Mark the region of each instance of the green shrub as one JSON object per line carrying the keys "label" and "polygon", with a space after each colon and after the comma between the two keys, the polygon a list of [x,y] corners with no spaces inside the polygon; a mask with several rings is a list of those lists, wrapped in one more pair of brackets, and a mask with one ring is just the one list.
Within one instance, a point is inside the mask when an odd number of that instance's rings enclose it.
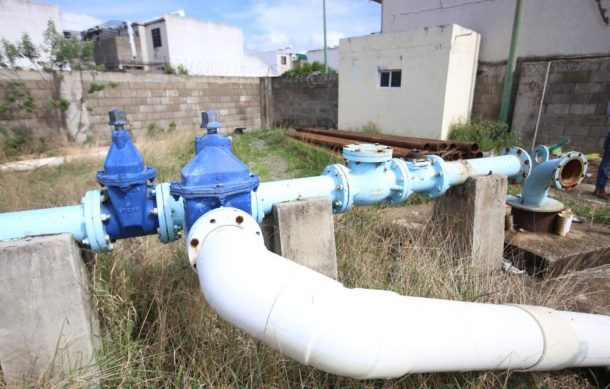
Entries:
{"label": "green shrub", "polygon": [[451,126],[449,139],[455,141],[476,142],[482,151],[498,150],[505,147],[518,145],[519,141],[518,137],[514,133],[510,132],[506,123],[489,121],[482,121],[480,122],[474,122],[458,123]]}
{"label": "green shrub", "polygon": [[156,123],[153,122],[148,125],[147,130],[147,134],[146,132],[147,137],[156,137],[165,133],[165,129]]}
{"label": "green shrub", "polygon": [[[319,72],[324,73],[324,65],[318,61],[314,61],[313,63],[304,63],[302,66],[296,67],[285,72],[284,74],[293,75],[308,75],[315,72]],[[328,66],[328,74],[332,74],[336,73],[336,70]]]}
{"label": "green shrub", "polygon": [[167,132],[172,132],[176,130],[177,126],[177,125],[175,121],[171,121],[169,124]]}

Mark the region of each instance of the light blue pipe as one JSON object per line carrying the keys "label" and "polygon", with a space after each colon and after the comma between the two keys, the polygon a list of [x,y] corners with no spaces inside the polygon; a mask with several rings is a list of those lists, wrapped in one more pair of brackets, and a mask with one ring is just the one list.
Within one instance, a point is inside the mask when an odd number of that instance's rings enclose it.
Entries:
{"label": "light blue pipe", "polygon": [[[452,162],[446,162],[440,157],[431,155],[414,160],[393,159],[391,147],[379,145],[349,145],[343,148],[347,166],[336,164],[327,166],[321,176],[263,183],[255,191],[251,192],[252,214],[260,222],[273,211],[273,204],[312,197],[325,197],[330,199],[334,213],[345,212],[355,205],[369,205],[381,202],[396,204],[404,201],[413,193],[422,193],[432,197],[442,196],[451,186],[462,184],[468,177],[492,174],[506,175],[512,182],[519,182],[529,175],[532,163],[527,153],[519,148],[507,149],[502,156]],[[89,245],[92,251],[108,251],[112,249],[112,242],[105,230],[104,224],[110,216],[102,213],[104,197],[103,191],[88,191],[81,206],[68,207],[0,214],[0,240],[13,239],[31,236],[68,232],[78,240]],[[153,210],[159,221],[159,235],[162,243],[179,239],[179,231],[184,228],[184,206],[181,198],[175,199],[169,191],[169,183],[156,185],[153,194],[156,206]]]}
{"label": "light blue pipe", "polygon": [[507,176],[511,182],[517,183],[523,181],[530,173],[532,162],[527,152],[518,148],[506,149],[501,156],[451,162],[447,162],[438,156],[430,155],[418,160],[392,159],[392,149],[382,145],[361,145],[349,145],[344,148],[344,157],[347,162],[347,166],[339,164],[330,165],[324,169],[322,176],[264,183],[260,184],[258,191],[252,193],[252,204],[253,216],[261,223],[264,217],[272,212],[273,204],[311,197],[328,197],[335,213],[345,212],[355,205],[369,205],[381,202],[396,204],[404,201],[413,193],[422,193],[432,197],[438,197],[445,193],[450,187],[464,183],[469,177],[496,174]]}
{"label": "light blue pipe", "polygon": [[15,212],[0,214],[0,240],[4,240],[34,236],[62,233],[69,233],[73,235],[76,240],[81,241],[87,238],[87,233],[84,220],[84,214],[83,205],[70,206]]}
{"label": "light blue pipe", "polygon": [[525,180],[521,195],[517,196],[509,196],[507,201],[511,206],[530,211],[539,212],[558,212],[564,210],[564,204],[558,201],[548,197],[549,188],[553,187],[559,190],[563,190],[572,188],[581,182],[585,176],[588,164],[586,157],[582,153],[575,151],[571,151],[556,159],[550,159],[550,154],[549,149],[545,146],[539,145],[534,149],[533,168],[530,176]]}

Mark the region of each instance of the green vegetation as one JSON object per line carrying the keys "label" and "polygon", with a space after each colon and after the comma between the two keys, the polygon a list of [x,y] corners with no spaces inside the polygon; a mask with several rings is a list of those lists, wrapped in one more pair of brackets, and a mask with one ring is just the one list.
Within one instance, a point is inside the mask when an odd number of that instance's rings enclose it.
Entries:
{"label": "green vegetation", "polygon": [[[196,274],[187,262],[183,240],[165,245],[159,243],[156,235],[116,242],[113,253],[97,254],[90,265],[92,307],[100,319],[102,348],[99,357],[99,370],[86,377],[67,376],[61,382],[35,382],[31,387],[86,387],[98,379],[101,387],[187,387],[364,388],[572,388],[589,386],[577,371],[521,373],[508,371],[441,374],[415,374],[396,379],[359,381],[327,374],[294,362],[220,319],[204,301]],[[471,270],[472,258],[446,249],[449,236],[439,234],[432,222],[420,233],[405,233],[376,207],[357,207],[336,219],[335,229],[340,281],[351,287],[389,289],[402,294],[483,302],[541,304],[560,309],[571,309],[577,304],[578,295],[569,284],[541,282],[535,289],[536,280],[500,275],[478,277]],[[26,172],[2,172],[0,183],[0,211],[78,204],[86,189],[98,187],[94,175],[104,162],[101,158],[96,161],[73,163]],[[264,180],[319,174],[324,166],[339,160],[321,150],[290,139],[281,130],[267,130],[232,136],[235,153]],[[138,143],[147,164],[158,168],[158,183],[178,179],[180,170],[193,155],[193,133],[177,132],[144,140]]]}
{"label": "green vegetation", "polygon": [[175,67],[170,64],[166,64],[163,70],[165,74],[170,74],[177,75],[175,74],[182,75],[187,75],[189,74],[188,70],[184,65],[180,64]]}
{"label": "green vegetation", "polygon": [[458,123],[451,126],[449,140],[459,141],[476,142],[482,151],[499,150],[508,146],[516,146],[520,143],[516,135],[509,131],[508,127],[505,123],[499,122],[483,121],[481,122],[476,122]]}
{"label": "green vegetation", "polygon": [[[285,72],[284,71],[284,75],[308,75],[314,73],[324,73],[324,65],[318,61],[314,61],[313,63],[304,63],[303,65],[295,67]],[[328,74],[336,74],[336,70],[328,66]]]}
{"label": "green vegetation", "polygon": [[[6,74],[10,81],[0,83],[0,89],[4,90],[3,97],[0,101],[0,118],[18,122],[10,128],[0,132],[0,139],[2,143],[0,150],[0,159],[34,151],[41,151],[49,145],[41,139],[53,139],[55,143],[59,144],[72,139],[63,126],[54,130],[59,132],[59,136],[52,137],[48,136],[35,140],[27,120],[38,116],[47,117],[53,115],[55,123],[64,121],[63,114],[69,107],[70,101],[60,97],[59,89],[63,76],[60,71],[69,69],[73,71],[79,71],[82,83],[82,69],[96,69],[93,59],[93,42],[86,42],[65,38],[62,32],[58,31],[53,21],[49,20],[47,27],[43,35],[43,43],[39,46],[34,45],[29,35],[25,32],[17,42],[11,42],[3,38],[0,42],[0,71]],[[51,97],[35,99],[25,82],[21,81],[16,71],[25,63],[42,74],[41,80],[48,82]],[[83,102],[81,102],[81,115],[83,108]]]}
{"label": "green vegetation", "polygon": [[111,88],[116,88],[119,84],[120,83],[110,81],[112,82],[105,82],[99,83],[95,82],[91,82],[89,86],[88,93],[92,94],[96,92],[101,91],[108,87]]}

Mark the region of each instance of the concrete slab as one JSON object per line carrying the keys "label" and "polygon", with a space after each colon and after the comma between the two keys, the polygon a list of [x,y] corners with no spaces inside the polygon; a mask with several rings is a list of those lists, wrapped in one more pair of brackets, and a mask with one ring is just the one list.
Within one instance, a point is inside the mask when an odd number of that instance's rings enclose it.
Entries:
{"label": "concrete slab", "polygon": [[473,256],[475,266],[480,274],[487,274],[501,270],[503,255],[505,203],[507,191],[507,178],[499,175],[491,175],[470,178],[464,184],[450,188],[445,195],[437,199],[433,207],[432,217],[437,227],[447,232],[448,242],[453,245],[453,249],[463,255]]}
{"label": "concrete slab", "polygon": [[326,198],[308,198],[302,200],[282,203],[274,205],[273,215],[263,228],[268,246],[272,251],[305,266],[335,279],[337,278],[337,263],[333,216],[330,201]]}
{"label": "concrete slab", "polygon": [[24,239],[0,243],[0,363],[6,383],[10,385],[19,385],[23,380],[36,382],[41,379],[52,379],[68,374],[79,376],[91,372],[99,339],[99,325],[90,308],[86,269],[80,255],[80,251],[70,234],[64,234]]}
{"label": "concrete slab", "polygon": [[505,256],[514,261],[517,267],[526,269],[528,273],[543,276],[554,276],[572,270],[580,270],[592,268],[610,263],[610,227],[604,225],[588,223],[578,224],[574,223],[568,235],[564,237],[554,234],[510,231],[506,232]]}

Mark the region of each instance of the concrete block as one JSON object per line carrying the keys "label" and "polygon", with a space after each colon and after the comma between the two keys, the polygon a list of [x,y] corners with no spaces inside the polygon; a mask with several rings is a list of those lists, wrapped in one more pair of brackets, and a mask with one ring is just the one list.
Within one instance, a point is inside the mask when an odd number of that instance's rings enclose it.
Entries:
{"label": "concrete block", "polygon": [[470,178],[464,184],[450,188],[447,193],[436,201],[433,208],[433,219],[438,226],[447,232],[449,244],[453,245],[453,249],[461,255],[472,256],[475,270],[481,274],[488,274],[501,270],[503,254],[505,207],[505,201],[507,193],[507,178],[499,175],[490,175]]}
{"label": "concrete block", "polygon": [[335,279],[337,278],[337,265],[333,218],[331,204],[327,198],[308,198],[303,200],[281,203],[274,206],[273,214],[264,229],[268,244],[272,251],[296,262]]}
{"label": "concrete block", "polygon": [[550,233],[539,233],[510,231],[506,233],[506,243],[505,250],[506,256],[520,268],[526,269],[531,275],[556,276],[573,271],[588,269],[610,264],[610,228],[604,225],[589,223],[578,224],[574,222],[568,235],[564,237]]}
{"label": "concrete block", "polygon": [[93,369],[99,338],[98,322],[90,310],[87,277],[87,273],[78,248],[70,234],[63,234],[0,243],[0,363],[7,385],[18,385],[22,379],[35,380],[45,377],[50,379],[66,374],[87,374]]}

